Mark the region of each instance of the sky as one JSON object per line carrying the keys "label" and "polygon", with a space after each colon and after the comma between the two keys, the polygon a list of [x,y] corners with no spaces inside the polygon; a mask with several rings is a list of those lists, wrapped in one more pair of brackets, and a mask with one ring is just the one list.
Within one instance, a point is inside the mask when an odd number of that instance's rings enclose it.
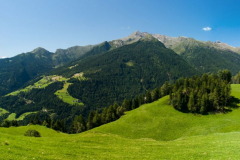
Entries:
{"label": "sky", "polygon": [[183,36],[192,38],[203,41],[218,41],[227,43],[232,46],[240,47],[240,1],[234,0],[0,0],[0,57],[12,57],[18,54],[29,52],[38,47],[42,47],[52,52],[60,48],[65,49],[76,45],[81,46],[100,43],[104,41],[108,41],[125,37],[136,31],[161,34],[173,37]]}

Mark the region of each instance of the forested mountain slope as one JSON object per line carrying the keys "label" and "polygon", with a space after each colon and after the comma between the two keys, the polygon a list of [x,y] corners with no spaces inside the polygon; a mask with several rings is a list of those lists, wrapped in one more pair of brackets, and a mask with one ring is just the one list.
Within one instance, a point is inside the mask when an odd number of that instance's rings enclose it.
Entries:
{"label": "forested mountain slope", "polygon": [[[80,81],[73,79],[68,81],[74,84],[68,87],[68,91],[72,96],[82,100],[84,104],[90,105],[91,109],[101,108],[109,105],[116,101],[120,103],[122,102],[124,98],[131,98],[142,93],[144,93],[149,89],[159,87],[166,81],[173,81],[183,76],[184,77],[193,75],[199,73],[189,65],[178,55],[171,50],[166,48],[161,42],[149,35],[147,35],[134,43],[120,47],[116,49],[105,52],[77,61],[71,65],[76,66],[70,69],[69,70],[69,65],[60,68],[54,73],[66,77],[70,77],[77,73],[82,73],[88,80]],[[106,42],[104,46],[106,47]]]}

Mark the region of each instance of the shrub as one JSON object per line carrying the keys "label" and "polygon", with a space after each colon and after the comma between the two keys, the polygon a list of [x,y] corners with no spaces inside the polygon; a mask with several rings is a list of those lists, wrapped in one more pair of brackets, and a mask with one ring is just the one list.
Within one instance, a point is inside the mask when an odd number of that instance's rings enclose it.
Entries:
{"label": "shrub", "polygon": [[35,137],[41,137],[40,133],[38,131],[34,130],[27,130],[24,135],[24,136]]}

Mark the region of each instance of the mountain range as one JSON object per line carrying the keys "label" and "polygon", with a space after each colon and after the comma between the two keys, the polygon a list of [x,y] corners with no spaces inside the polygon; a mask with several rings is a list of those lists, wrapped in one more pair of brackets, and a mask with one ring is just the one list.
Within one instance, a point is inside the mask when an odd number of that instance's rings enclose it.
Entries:
{"label": "mountain range", "polygon": [[[124,99],[130,99],[138,95],[145,94],[147,91],[163,85],[165,81],[173,82],[181,77],[188,77],[205,73],[215,73],[219,70],[228,69],[235,75],[240,69],[240,49],[232,47],[224,43],[218,41],[214,42],[205,42],[185,37],[169,37],[162,35],[136,31],[127,37],[107,42],[106,41],[96,45],[82,46],[77,46],[66,49],[58,49],[54,54],[42,48],[38,48],[30,52],[20,54],[11,58],[0,59],[0,100],[0,106],[9,112],[4,116],[15,113],[17,118],[25,113],[29,113],[24,120],[29,122],[32,114],[41,113],[42,117],[47,116],[56,119],[62,119],[69,122],[77,115],[81,114],[86,117],[90,110],[100,110],[116,102],[120,105]],[[74,100],[81,103],[72,103]]]}

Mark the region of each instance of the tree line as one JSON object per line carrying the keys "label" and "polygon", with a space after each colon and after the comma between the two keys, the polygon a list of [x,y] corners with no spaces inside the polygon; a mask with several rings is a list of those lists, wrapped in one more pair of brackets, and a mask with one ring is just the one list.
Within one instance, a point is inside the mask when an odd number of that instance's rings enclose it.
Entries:
{"label": "tree line", "polygon": [[117,102],[114,102],[114,104],[104,108],[101,112],[91,110],[89,113],[87,121],[86,121],[82,115],[76,116],[71,125],[69,129],[69,133],[71,134],[78,133],[103,125],[114,121],[118,119],[125,114],[124,113],[124,112],[129,111],[135,109],[144,104],[151,103],[155,101],[164,96],[168,95],[170,92],[170,83],[166,82],[165,82],[163,86],[160,88],[156,88],[152,91],[148,90],[145,94],[139,95],[132,99],[124,99],[121,105],[120,104],[119,106]]}
{"label": "tree line", "polygon": [[181,111],[186,112],[199,113],[204,114],[208,112],[215,111],[219,111],[223,112],[231,97],[231,88],[230,84],[232,76],[230,71],[226,70],[217,72],[219,74],[212,74],[208,75],[203,73],[202,77],[196,76],[189,78],[181,78],[176,81],[172,86],[172,92],[170,95],[170,101],[174,108]]}
{"label": "tree line", "polygon": [[[153,90],[149,90],[144,94],[136,96],[132,99],[124,99],[121,105],[116,102],[102,110],[91,110],[88,115],[88,118],[84,118],[83,114],[80,114],[74,118],[71,122],[68,121],[67,126],[64,119],[53,119],[46,113],[40,113],[34,117],[32,116],[26,119],[30,119],[29,124],[37,124],[45,126],[61,132],[66,132],[71,134],[78,133],[85,131],[116,120],[123,116],[124,112],[132,110],[137,108],[141,105],[153,102],[166,95],[170,95],[170,102],[173,107],[178,110],[183,112],[187,112],[205,114],[208,112],[217,111],[223,112],[225,107],[229,101],[231,92],[230,83],[232,81],[232,77],[231,72],[227,70],[223,70],[218,72],[218,74],[203,74],[201,77],[197,75],[193,76],[190,78],[180,78],[173,84],[166,82],[159,88],[158,87]],[[18,126],[15,121],[4,121],[3,126]]]}

